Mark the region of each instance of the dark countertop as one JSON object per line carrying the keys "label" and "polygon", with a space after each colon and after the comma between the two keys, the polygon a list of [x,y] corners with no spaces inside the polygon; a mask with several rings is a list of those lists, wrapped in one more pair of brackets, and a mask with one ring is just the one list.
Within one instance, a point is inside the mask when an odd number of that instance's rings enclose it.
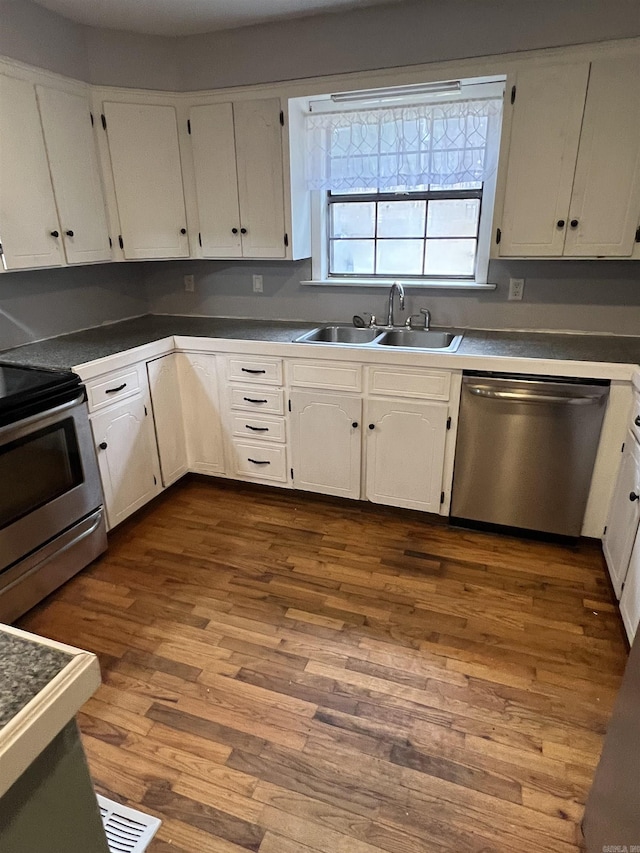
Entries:
{"label": "dark countertop", "polygon": [[0,630],[0,729],[12,720],[20,710],[28,704],[53,678],[61,672],[73,658],[72,655],[36,642],[18,637]]}
{"label": "dark countertop", "polygon": [[[153,315],[141,317],[62,336],[0,352],[0,361],[38,366],[68,368],[175,335],[287,343],[322,323]],[[599,362],[604,363],[640,364],[640,337],[532,332],[514,332],[465,330],[462,342],[457,352],[459,356],[475,356]]]}

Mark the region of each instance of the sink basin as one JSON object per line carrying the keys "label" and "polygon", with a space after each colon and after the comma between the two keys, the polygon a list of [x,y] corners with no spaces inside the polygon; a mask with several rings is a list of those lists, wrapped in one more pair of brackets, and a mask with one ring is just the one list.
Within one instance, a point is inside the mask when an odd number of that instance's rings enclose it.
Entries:
{"label": "sink basin", "polygon": [[450,332],[432,331],[408,329],[394,329],[387,332],[375,343],[379,346],[416,348],[452,352],[456,351],[462,339],[462,334],[457,334]]}
{"label": "sink basin", "polygon": [[349,326],[332,325],[315,329],[295,339],[295,342],[305,342],[332,344],[368,344],[373,342],[381,334],[380,330],[372,328],[360,328]]}

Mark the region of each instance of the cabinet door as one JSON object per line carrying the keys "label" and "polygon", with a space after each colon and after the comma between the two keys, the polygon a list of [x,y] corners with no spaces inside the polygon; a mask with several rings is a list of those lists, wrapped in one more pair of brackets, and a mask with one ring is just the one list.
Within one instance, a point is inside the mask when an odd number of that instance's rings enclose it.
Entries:
{"label": "cabinet door", "polygon": [[9,269],[62,265],[64,259],[59,225],[34,85],[0,74],[0,232],[4,265]]}
{"label": "cabinet door", "polygon": [[163,485],[167,487],[188,471],[188,461],[180,389],[179,364],[179,354],[173,353],[147,363],[147,367]]}
{"label": "cabinet door", "polygon": [[367,401],[365,421],[367,446],[366,453],[366,498],[373,502],[437,513],[440,507],[448,410],[447,404],[434,402],[411,402],[403,400],[372,400]]}
{"label": "cabinet door", "polygon": [[107,134],[125,257],[129,259],[143,259],[188,257],[189,250],[176,114],[174,106],[108,102],[103,104],[107,127]]}
{"label": "cabinet door", "polygon": [[574,256],[630,256],[633,252],[636,230],[640,220],[640,88],[640,59],[636,57],[597,60],[591,63],[588,90],[569,217],[564,254]]}
{"label": "cabinet door", "polygon": [[563,253],[589,70],[588,62],[520,71],[516,81],[516,97],[513,109],[503,212],[500,225],[502,234],[499,249],[500,256],[559,256]]}
{"label": "cabinet door", "polygon": [[284,186],[282,144],[282,127],[280,123],[280,99],[263,99],[235,103],[233,107],[234,115],[239,200],[242,230],[242,255],[249,258],[281,258],[285,256]]}
{"label": "cabinet door", "polygon": [[38,86],[36,90],[60,222],[67,263],[89,263],[110,260],[112,256],[110,245],[104,198],[99,171],[89,103],[83,96]]}
{"label": "cabinet door", "polygon": [[620,598],[623,583],[628,569],[630,557],[640,517],[639,501],[631,498],[631,494],[640,494],[640,447],[629,431],[626,441],[607,522],[606,532],[603,538],[603,548],[616,596]]}
{"label": "cabinet door", "polygon": [[218,385],[215,355],[203,353],[177,353],[180,375],[180,382],[189,471],[205,474],[223,474],[225,469]]}
{"label": "cabinet door", "polygon": [[640,621],[640,534],[636,536],[620,601],[620,609],[630,645],[632,644]]}
{"label": "cabinet door", "polygon": [[233,116],[233,106],[229,103],[196,106],[190,110],[191,135],[202,250],[203,257],[241,257],[242,253]]}
{"label": "cabinet door", "polygon": [[98,461],[105,499],[109,527],[113,528],[160,492],[160,476],[152,418],[144,398],[139,396],[124,401],[91,417],[91,424],[97,451]]}
{"label": "cabinet door", "polygon": [[362,426],[361,422],[362,402],[360,398],[353,396],[325,394],[321,392],[301,392],[295,391],[290,394],[291,416],[292,462],[295,488],[356,499],[360,497],[361,443]]}

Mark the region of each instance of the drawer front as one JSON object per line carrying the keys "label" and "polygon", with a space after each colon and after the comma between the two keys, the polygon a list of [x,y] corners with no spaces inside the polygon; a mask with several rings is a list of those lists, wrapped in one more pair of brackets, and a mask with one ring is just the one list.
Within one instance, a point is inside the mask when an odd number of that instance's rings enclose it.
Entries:
{"label": "drawer front", "polygon": [[130,369],[117,372],[90,381],[86,383],[89,411],[92,412],[125,398],[138,393],[141,387],[140,376],[137,369]]}
{"label": "drawer front", "polygon": [[362,368],[360,364],[302,361],[291,361],[290,366],[290,382],[291,386],[338,390],[353,391],[358,392],[362,390]]}
{"label": "drawer front", "polygon": [[287,474],[286,449],[283,445],[244,442],[233,440],[234,464],[236,472],[240,477],[268,481],[287,482]]}
{"label": "drawer front", "polygon": [[233,435],[245,438],[259,439],[261,441],[267,441],[284,442],[286,439],[286,433],[285,420],[274,418],[255,416],[251,414],[245,415],[234,414],[232,418],[232,427]]}
{"label": "drawer front", "polygon": [[449,371],[435,371],[427,370],[421,371],[403,368],[384,368],[370,367],[369,372],[369,392],[373,394],[397,397],[444,400],[449,400],[451,375]]}
{"label": "drawer front", "polygon": [[266,359],[262,358],[252,359],[244,357],[228,357],[227,362],[227,376],[230,381],[245,381],[249,383],[260,383],[278,385],[282,385],[282,359]]}
{"label": "drawer front", "polygon": [[265,387],[259,387],[248,386],[244,387],[231,387],[231,404],[233,409],[254,412],[262,412],[270,414],[284,414],[284,394],[281,388],[276,389]]}

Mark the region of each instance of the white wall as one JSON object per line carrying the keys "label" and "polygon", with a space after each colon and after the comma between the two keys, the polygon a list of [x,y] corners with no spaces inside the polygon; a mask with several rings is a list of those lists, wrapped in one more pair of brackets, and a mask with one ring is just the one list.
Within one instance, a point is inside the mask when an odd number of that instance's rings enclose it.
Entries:
{"label": "white wall", "polygon": [[[490,279],[498,284],[496,291],[460,292],[409,289],[407,310],[415,314],[420,307],[430,307],[435,325],[503,329],[534,329],[567,330],[640,335],[640,266],[636,262],[550,261],[494,261],[490,267]],[[299,281],[310,278],[310,262],[251,262],[177,261],[144,264],[149,308],[152,313],[229,316],[233,317],[348,322],[355,312],[370,311],[381,317],[386,313],[387,291],[370,288],[309,287],[300,285]],[[509,276],[526,278],[524,300],[520,302],[507,302]],[[252,276],[255,272],[264,275],[264,294],[255,296],[252,291]],[[195,294],[185,294],[182,278],[187,273],[195,274]]]}

